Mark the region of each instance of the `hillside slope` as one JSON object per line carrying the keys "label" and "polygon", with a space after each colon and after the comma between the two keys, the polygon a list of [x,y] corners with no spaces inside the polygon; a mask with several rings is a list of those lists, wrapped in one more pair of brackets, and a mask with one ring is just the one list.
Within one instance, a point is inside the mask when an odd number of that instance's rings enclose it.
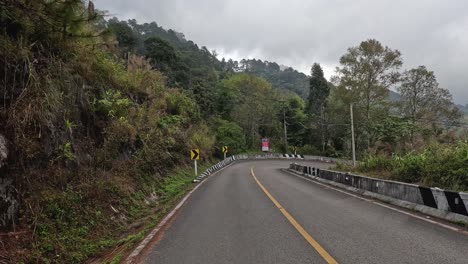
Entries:
{"label": "hillside slope", "polygon": [[[299,95],[304,99],[307,99],[309,88],[309,77],[303,73],[299,72],[291,67],[280,67],[277,63],[253,59],[243,59],[240,61],[226,60],[223,58],[219,60],[215,51],[210,51],[205,47],[200,47],[192,41],[186,39],[183,33],[177,32],[171,29],[167,30],[161,27],[156,22],[148,23],[138,24],[136,20],[121,21],[116,18],[113,18],[108,21],[110,27],[119,37],[120,46],[124,48],[130,49],[134,48],[139,55],[148,55],[148,49],[144,42],[152,38],[158,38],[165,41],[176,49],[180,56],[175,65],[171,65],[171,72],[170,76],[172,84],[191,89],[195,79],[208,79],[210,74],[217,72],[221,78],[228,76],[234,73],[246,73],[263,78],[272,84],[273,88],[287,91],[291,91]],[[191,74],[186,75],[182,74],[187,68]]]}
{"label": "hillside slope", "polygon": [[[187,91],[166,87],[166,77],[160,72],[153,70],[142,57],[134,62],[121,60],[118,55],[122,51],[113,44],[112,37],[104,30],[99,30],[95,22],[100,14],[86,12],[80,1],[19,1],[6,1],[0,21],[6,29],[0,33],[0,62],[4,67],[0,73],[1,82],[0,105],[0,138],[6,138],[9,156],[0,172],[1,183],[10,183],[6,188],[6,194],[19,202],[18,216],[0,227],[14,235],[2,236],[3,250],[0,255],[7,263],[81,263],[107,249],[115,247],[127,247],[143,236],[146,223],[154,223],[173,201],[191,187],[192,173],[185,169],[189,163],[188,150],[196,146],[202,150],[202,164],[211,160],[215,136],[204,120],[196,100]],[[2,217],[4,196],[2,185]],[[132,233],[142,230],[137,237]]]}

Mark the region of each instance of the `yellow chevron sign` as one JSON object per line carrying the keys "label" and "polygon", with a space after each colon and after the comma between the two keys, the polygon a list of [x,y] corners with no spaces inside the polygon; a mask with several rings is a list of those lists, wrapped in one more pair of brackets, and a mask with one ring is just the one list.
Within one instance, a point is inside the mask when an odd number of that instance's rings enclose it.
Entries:
{"label": "yellow chevron sign", "polygon": [[194,149],[193,148],[190,152],[191,161],[192,160],[199,160],[200,156],[200,152],[198,148]]}
{"label": "yellow chevron sign", "polygon": [[223,146],[222,148],[222,152],[225,153],[229,152],[228,151],[228,146]]}

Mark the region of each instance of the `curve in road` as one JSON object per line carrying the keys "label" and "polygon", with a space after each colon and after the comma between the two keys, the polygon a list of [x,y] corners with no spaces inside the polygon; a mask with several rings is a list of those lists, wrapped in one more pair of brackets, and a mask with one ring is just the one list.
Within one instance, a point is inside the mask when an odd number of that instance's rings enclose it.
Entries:
{"label": "curve in road", "polygon": [[[147,263],[204,263],[335,263],[394,263],[468,263],[468,236],[376,204],[355,197],[283,172],[279,169],[288,167],[289,161],[270,161],[266,160],[236,163],[210,178],[193,193],[158,243],[152,247],[143,259]],[[309,162],[312,167],[327,168],[330,164],[314,162]],[[307,235],[315,242],[317,247],[312,247]],[[277,207],[283,207],[290,219]],[[267,192],[277,203],[271,201]]]}

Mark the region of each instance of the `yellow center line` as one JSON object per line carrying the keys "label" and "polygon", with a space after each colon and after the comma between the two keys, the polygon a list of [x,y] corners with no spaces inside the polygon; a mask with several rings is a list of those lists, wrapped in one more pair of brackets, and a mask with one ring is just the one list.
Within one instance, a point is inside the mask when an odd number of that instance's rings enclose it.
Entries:
{"label": "yellow center line", "polygon": [[281,205],[268,191],[260,182],[257,178],[254,173],[253,168],[251,168],[251,174],[259,186],[263,191],[280,211],[304,238],[321,256],[327,263],[332,264],[337,264],[336,260],[306,231],[304,229]]}

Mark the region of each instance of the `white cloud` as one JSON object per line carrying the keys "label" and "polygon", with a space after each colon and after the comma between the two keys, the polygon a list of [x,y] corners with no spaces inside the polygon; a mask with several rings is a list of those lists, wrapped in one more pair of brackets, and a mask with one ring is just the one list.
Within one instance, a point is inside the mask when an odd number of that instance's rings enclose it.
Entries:
{"label": "white cloud", "polygon": [[216,49],[220,54],[236,59],[253,57],[292,66],[308,75],[312,62],[320,62],[327,77],[332,75],[341,55],[345,53],[348,47],[358,45],[360,41],[370,38],[375,38],[394,49],[399,49],[403,54],[405,68],[415,67],[422,64],[435,71],[441,85],[449,89],[458,103],[468,103],[468,76],[465,72],[468,66],[468,1],[464,0],[352,0],[290,0],[286,1],[274,0],[197,0],[163,0],[155,1],[97,0],[96,4],[98,8],[107,10],[122,19],[134,18],[141,22],[156,21],[159,25],[184,33],[187,38],[210,49]]}

